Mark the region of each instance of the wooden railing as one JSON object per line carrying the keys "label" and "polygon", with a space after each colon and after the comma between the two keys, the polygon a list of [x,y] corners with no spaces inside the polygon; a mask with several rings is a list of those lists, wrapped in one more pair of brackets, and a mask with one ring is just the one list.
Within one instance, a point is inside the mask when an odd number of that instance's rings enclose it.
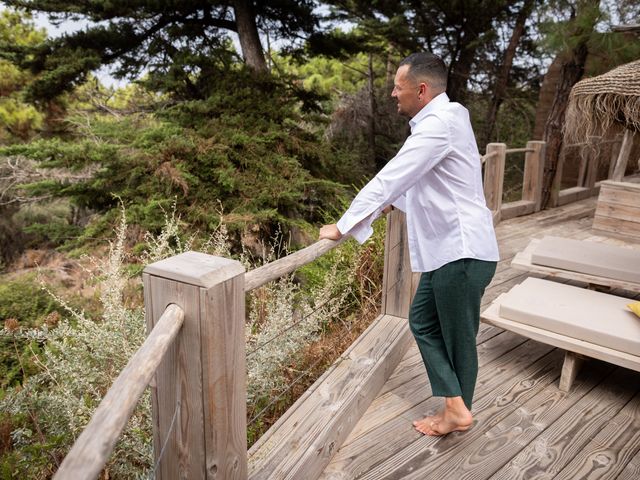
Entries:
{"label": "wooden railing", "polygon": [[[484,169],[484,192],[488,208],[493,212],[494,224],[506,219],[535,212],[540,210],[542,194],[542,185],[544,165],[544,149],[545,143],[540,141],[528,141],[526,148],[516,148],[508,149],[505,143],[491,143],[487,145],[486,153],[483,157]],[[525,152],[524,174],[521,200],[503,204],[503,194],[506,158],[506,154],[519,153]]]}
{"label": "wooden railing", "polygon": [[[245,294],[309,263],[341,243],[323,240],[297,252],[248,272],[236,261],[195,252],[187,252],[147,266],[143,273],[145,312],[149,336],[119,376],[56,473],[55,479],[95,479],[104,467],[121,432],[146,386],[150,384],[153,415],[154,477],[162,479],[245,479],[249,476],[247,458],[245,319]],[[540,210],[544,153],[544,142],[530,141],[525,148],[508,149],[504,143],[490,143],[484,156],[484,189],[488,207],[493,211],[495,222]],[[420,276],[410,270],[404,213],[395,211],[387,216],[382,304],[381,314],[401,320],[407,317],[411,299]],[[522,195],[520,200],[507,203],[502,202],[506,154],[525,153]],[[351,422],[356,422],[358,413],[372,397],[371,391],[351,396],[347,417],[338,417],[342,430],[327,437],[326,446],[330,451]],[[364,383],[366,388],[379,385],[394,368],[391,361]],[[389,350],[391,356],[401,358],[401,348],[410,333],[399,335]],[[316,455],[308,472],[319,472],[327,458]],[[619,165],[609,172],[622,169]]]}
{"label": "wooden railing", "polygon": [[56,473],[54,479],[73,479],[96,478],[104,466],[138,401],[179,332],[184,320],[184,311],[178,306],[171,304],[166,309],[141,347],[130,360],[107,393],[94,413],[91,420],[77,440]]}

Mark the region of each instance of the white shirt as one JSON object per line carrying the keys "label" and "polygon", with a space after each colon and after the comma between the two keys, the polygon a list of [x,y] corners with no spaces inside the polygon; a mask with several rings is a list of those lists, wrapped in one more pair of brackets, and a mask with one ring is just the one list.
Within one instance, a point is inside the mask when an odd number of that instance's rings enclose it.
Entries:
{"label": "white shirt", "polygon": [[371,225],[385,207],[392,204],[406,213],[409,252],[412,272],[432,271],[450,262],[463,258],[498,261],[499,256],[491,212],[486,206],[481,177],[481,162],[467,109],[455,102],[450,102],[446,94],[442,93],[434,98],[410,120],[411,133],[400,150],[358,194],[337,224],[339,232],[353,236],[359,243],[364,243],[373,232]]}

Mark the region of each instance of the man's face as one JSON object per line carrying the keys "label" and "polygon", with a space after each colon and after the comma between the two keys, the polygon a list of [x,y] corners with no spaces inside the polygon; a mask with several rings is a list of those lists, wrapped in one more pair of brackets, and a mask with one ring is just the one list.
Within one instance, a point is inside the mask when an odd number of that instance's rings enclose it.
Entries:
{"label": "man's face", "polygon": [[420,88],[418,84],[407,76],[409,69],[409,65],[404,65],[397,69],[394,82],[394,87],[391,96],[397,100],[398,114],[410,117],[415,116],[423,106],[419,98]]}

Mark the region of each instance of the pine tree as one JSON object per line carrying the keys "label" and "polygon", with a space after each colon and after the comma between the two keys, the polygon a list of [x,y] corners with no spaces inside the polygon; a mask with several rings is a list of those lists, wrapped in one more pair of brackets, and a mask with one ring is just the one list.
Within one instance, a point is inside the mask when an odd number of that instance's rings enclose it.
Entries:
{"label": "pine tree", "polygon": [[214,2],[200,0],[162,1],[147,1],[71,2],[67,0],[8,0],[5,4],[32,12],[45,13],[53,23],[65,19],[87,20],[89,26],[80,31],[44,41],[36,46],[17,45],[6,41],[0,43],[0,55],[13,58],[21,67],[30,69],[39,78],[26,89],[30,100],[50,99],[81,84],[89,73],[104,65],[115,67],[114,76],[122,78],[133,78],[144,72],[157,79],[166,77],[169,82],[182,84],[192,98],[204,98],[216,72],[230,69],[236,63],[231,34],[237,33],[247,67],[258,74],[267,70],[259,35],[260,28],[278,38],[288,38],[311,32],[315,25],[312,1],[277,0],[263,1],[241,0]]}

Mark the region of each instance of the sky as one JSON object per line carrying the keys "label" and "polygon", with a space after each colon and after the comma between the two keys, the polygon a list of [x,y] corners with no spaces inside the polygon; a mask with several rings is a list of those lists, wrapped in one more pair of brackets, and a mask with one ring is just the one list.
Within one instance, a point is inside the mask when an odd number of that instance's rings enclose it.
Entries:
{"label": "sky", "polygon": [[[82,20],[77,21],[71,20],[66,20],[57,25],[52,24],[46,15],[37,13],[33,13],[33,17],[34,23],[39,27],[45,28],[49,36],[53,38],[59,37],[66,33],[72,33],[82,29],[90,23]],[[103,67],[95,73],[97,77],[105,86],[117,88],[127,85],[128,81],[117,79],[110,75],[108,67]]]}

